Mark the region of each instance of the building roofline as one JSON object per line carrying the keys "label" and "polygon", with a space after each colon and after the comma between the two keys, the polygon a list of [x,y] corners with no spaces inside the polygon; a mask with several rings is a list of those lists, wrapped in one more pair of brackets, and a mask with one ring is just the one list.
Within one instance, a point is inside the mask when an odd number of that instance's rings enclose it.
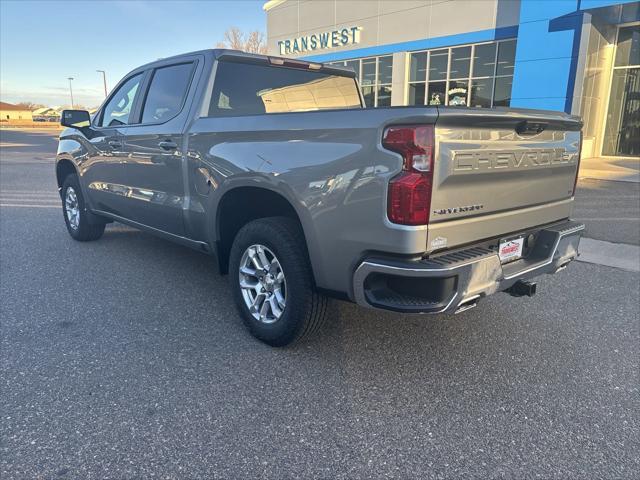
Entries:
{"label": "building roofline", "polygon": [[5,102],[0,101],[0,110],[7,111],[32,111],[28,109],[28,108],[13,104],[12,104]]}
{"label": "building roofline", "polygon": [[264,3],[263,8],[264,11],[267,12],[272,9],[283,3],[287,1],[288,0],[269,0]]}

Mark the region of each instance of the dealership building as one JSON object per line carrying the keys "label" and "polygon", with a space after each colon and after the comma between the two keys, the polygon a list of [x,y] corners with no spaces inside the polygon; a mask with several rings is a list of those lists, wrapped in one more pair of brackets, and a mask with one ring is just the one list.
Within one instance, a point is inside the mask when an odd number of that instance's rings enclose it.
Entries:
{"label": "dealership building", "polygon": [[274,0],[266,2],[268,53],[345,66],[356,71],[367,107],[406,105],[463,105],[480,108],[517,107],[562,111],[582,116],[584,123],[583,157],[640,157],[640,2],[625,0]]}

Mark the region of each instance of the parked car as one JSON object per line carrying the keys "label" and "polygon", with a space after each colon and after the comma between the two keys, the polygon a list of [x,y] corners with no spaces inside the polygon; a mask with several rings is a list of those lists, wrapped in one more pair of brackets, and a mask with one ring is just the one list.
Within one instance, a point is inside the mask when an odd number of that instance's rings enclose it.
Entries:
{"label": "parked car", "polygon": [[353,72],[339,67],[225,50],[207,50],[156,61],[134,70],[121,81],[92,119],[86,111],[64,110],[55,172],[67,228],[72,238],[84,242],[102,237],[107,222],[118,221],[215,256],[221,273],[228,273],[239,313],[253,335],[272,346],[285,346],[316,331],[327,316],[327,297],[332,296],[364,306],[409,313],[445,313],[465,311],[490,294],[503,291],[515,296],[535,294],[536,285],[529,280],[544,273],[556,273],[576,257],[583,225],[570,220],[581,147],[581,121],[564,113],[513,109],[477,109],[437,106],[366,109]]}

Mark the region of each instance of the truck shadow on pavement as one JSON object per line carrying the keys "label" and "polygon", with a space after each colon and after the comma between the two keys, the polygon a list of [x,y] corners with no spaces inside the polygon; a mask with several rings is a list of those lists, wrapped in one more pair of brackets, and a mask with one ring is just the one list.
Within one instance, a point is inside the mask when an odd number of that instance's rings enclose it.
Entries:
{"label": "truck shadow on pavement", "polygon": [[[390,360],[394,363],[415,360],[415,356],[426,356],[442,361],[449,357],[471,352],[480,345],[493,353],[504,349],[510,334],[516,340],[522,333],[517,330],[523,315],[520,308],[535,305],[535,299],[513,299],[505,295],[487,299],[473,310],[457,315],[406,315],[364,308],[347,302],[332,300],[330,306],[330,319],[324,329],[313,338],[296,346],[284,349],[274,349],[257,341],[246,332],[232,299],[228,276],[217,274],[215,258],[118,224],[108,227],[103,238],[90,246],[96,246],[115,270],[127,271],[126,278],[118,281],[120,285],[137,285],[122,292],[121,301],[126,302],[128,296],[136,297],[136,289],[143,291],[146,307],[141,306],[137,318],[143,324],[151,324],[169,329],[178,326],[190,338],[189,329],[199,334],[191,340],[210,355],[224,338],[225,349],[246,353],[251,352],[286,357],[300,357],[312,354],[325,360],[346,356],[356,359],[360,356],[375,356],[375,361],[383,364]],[[521,312],[513,317],[513,305]],[[468,356],[471,366],[475,363],[473,356]]]}
{"label": "truck shadow on pavement", "polygon": [[[262,344],[246,333],[240,317],[235,308],[227,275],[220,275],[217,271],[214,257],[172,243],[143,232],[124,226],[113,224],[108,227],[101,241],[92,244],[108,255],[109,262],[127,268],[127,283],[138,284],[145,283],[145,297],[160,295],[175,300],[166,306],[166,316],[156,321],[172,322],[181,310],[180,322],[193,322],[193,326],[201,326],[208,321],[211,337],[229,335],[238,348],[255,348],[292,355],[296,352],[331,349],[340,344],[358,343],[358,337],[366,341],[369,348],[378,349],[389,343],[389,337],[417,342],[421,349],[441,342],[443,338],[457,330],[466,322],[466,315],[406,315],[364,308],[348,302],[330,300],[330,319],[324,329],[313,338],[294,347],[283,349],[274,349]],[[195,313],[202,311],[207,312],[204,319]],[[154,317],[156,311],[152,309],[149,316]],[[377,355],[385,355],[384,349]]]}

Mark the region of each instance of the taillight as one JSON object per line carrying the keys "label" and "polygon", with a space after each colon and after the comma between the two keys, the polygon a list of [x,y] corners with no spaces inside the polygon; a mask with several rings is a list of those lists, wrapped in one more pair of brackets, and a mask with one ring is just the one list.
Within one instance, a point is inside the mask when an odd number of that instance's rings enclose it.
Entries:
{"label": "taillight", "polygon": [[391,222],[406,225],[425,225],[429,222],[433,174],[434,136],[434,130],[432,125],[421,125],[419,126],[404,126],[390,127],[386,129],[383,136],[382,145],[387,149],[401,154],[403,158],[403,171],[390,180],[388,192],[388,217]]}

